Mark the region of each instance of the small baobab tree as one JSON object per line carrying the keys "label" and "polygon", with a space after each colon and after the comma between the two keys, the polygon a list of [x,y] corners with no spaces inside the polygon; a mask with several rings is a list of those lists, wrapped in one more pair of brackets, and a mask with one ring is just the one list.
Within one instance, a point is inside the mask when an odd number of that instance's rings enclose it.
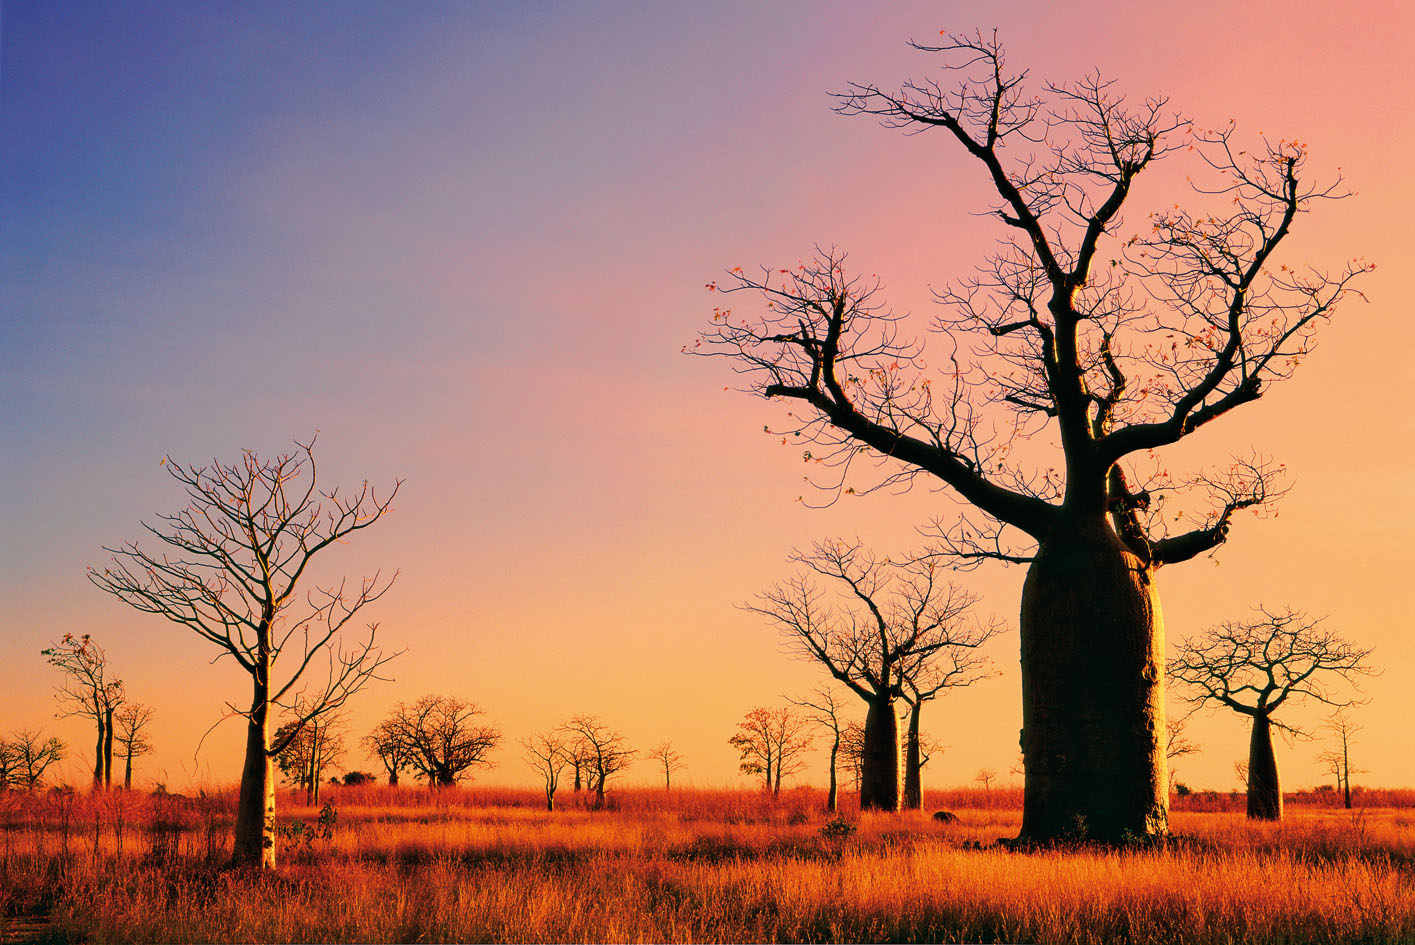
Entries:
{"label": "small baobab tree", "polygon": [[983,786],[985,790],[990,791],[991,785],[998,779],[998,772],[994,769],[985,767],[980,769],[973,779]]}
{"label": "small baobab tree", "polygon": [[320,788],[329,769],[341,761],[346,751],[345,740],[347,720],[343,711],[323,713],[310,719],[290,738],[290,731],[307,708],[297,702],[293,719],[277,729],[273,740],[285,743],[285,749],[275,757],[275,763],[288,782],[305,792],[306,804],[318,805]]}
{"label": "small baobab tree", "polygon": [[392,715],[408,746],[408,763],[418,778],[426,781],[430,787],[449,787],[455,785],[473,766],[488,766],[492,764],[488,756],[500,744],[501,732],[495,726],[476,722],[484,712],[476,703],[450,696],[427,695],[409,705],[399,704]]}
{"label": "small baobab tree", "polygon": [[900,670],[900,696],[909,709],[905,740],[903,809],[918,810],[922,802],[921,772],[925,762],[920,730],[922,708],[928,702],[953,689],[966,687],[997,675],[989,658],[977,649],[1002,630],[998,623],[978,623],[970,627],[954,628],[947,645],[937,650],[913,655]]}
{"label": "small baobab tree", "polygon": [[554,811],[554,799],[562,772],[572,761],[567,749],[567,738],[565,733],[558,729],[521,739],[521,743],[526,761],[542,777],[547,811]]}
{"label": "small baobab tree", "polygon": [[763,775],[765,790],[779,797],[783,779],[803,771],[807,762],[803,755],[814,743],[809,730],[810,720],[789,706],[776,708],[756,707],[749,711],[728,741],[740,753],[740,769],[745,773]]}
{"label": "small baobab tree", "polygon": [[147,730],[155,715],[154,707],[141,703],[130,702],[124,704],[114,715],[115,732],[114,739],[121,752],[124,760],[124,789],[131,789],[134,759],[152,753],[153,747],[147,734]]}
{"label": "small baobab tree", "polygon": [[1329,682],[1334,679],[1354,683],[1357,677],[1375,674],[1368,661],[1372,649],[1357,646],[1322,626],[1323,621],[1289,609],[1279,611],[1258,607],[1256,620],[1224,622],[1180,643],[1166,670],[1195,708],[1207,704],[1222,705],[1253,720],[1247,771],[1247,814],[1252,819],[1276,820],[1282,817],[1282,797],[1277,762],[1272,739],[1272,728],[1305,737],[1301,729],[1273,718],[1276,712],[1290,702],[1309,699],[1339,708],[1353,704],[1354,699],[1338,699]]}
{"label": "small baobab tree", "polygon": [[1336,747],[1321,754],[1318,760],[1334,775],[1336,788],[1343,795],[1343,802],[1346,809],[1352,809],[1351,777],[1353,773],[1364,773],[1364,769],[1352,768],[1350,760],[1350,746],[1355,737],[1363,728],[1352,720],[1343,707],[1333,714],[1323,725],[1335,739]]}
{"label": "small baobab tree", "polygon": [[[345,579],[312,586],[311,567],[316,558],[381,519],[389,509],[399,485],[381,499],[367,482],[352,494],[318,488],[312,441],[266,461],[247,450],[237,462],[189,466],[164,458],[163,465],[186,493],[185,508],[144,527],[159,547],[153,551],[135,541],[107,550],[114,556],[107,567],[88,570],[91,582],[135,609],[172,620],[218,648],[218,658],[231,658],[251,681],[250,707],[229,706],[231,714],[246,721],[246,748],[236,812],[232,864],[272,869],[276,862],[274,760],[309,722],[342,706],[392,658],[376,645],[377,624],[369,624],[362,638],[346,645],[346,626],[393,583],[377,574],[352,586]],[[282,738],[272,738],[275,710],[294,711],[297,696],[303,706]]]}
{"label": "small baobab tree", "polygon": [[683,770],[686,765],[680,753],[675,749],[670,741],[665,741],[658,744],[647,753],[646,759],[654,763],[656,768],[663,770],[665,778],[665,790],[671,790],[671,776],[673,772]]}
{"label": "small baobab tree", "polygon": [[[1280,465],[1243,457],[1196,475],[1171,475],[1163,464],[1180,442],[1264,395],[1310,353],[1315,335],[1370,266],[1353,259],[1326,271],[1281,258],[1285,242],[1300,218],[1319,203],[1349,194],[1341,180],[1314,184],[1304,145],[1293,139],[1242,141],[1234,126],[1200,131],[1162,97],[1129,98],[1095,72],[1074,82],[1036,82],[1008,65],[1001,44],[979,32],[914,47],[941,59],[943,74],[890,87],[852,82],[836,100],[841,114],[866,116],[952,149],[977,169],[978,203],[1000,230],[996,248],[976,269],[937,289],[939,347],[929,352],[908,320],[885,305],[881,281],[847,271],[845,254],[832,248],[794,267],[733,268],[709,290],[752,298],[754,313],[718,306],[693,351],[727,358],[758,395],[786,403],[783,421],[769,432],[800,445],[825,499],[923,480],[946,489],[966,507],[961,516],[935,522],[938,539],[963,565],[991,560],[1026,565],[1020,624],[1025,794],[1021,837],[1042,841],[1067,837],[1083,822],[1090,838],[1110,842],[1168,832],[1168,796],[1164,757],[1164,627],[1154,572],[1210,552],[1227,540],[1240,510],[1265,511],[1280,494]],[[1171,159],[1190,162],[1194,188],[1187,205],[1139,186],[1148,167]],[[1138,232],[1122,222],[1137,206],[1147,217]],[[879,462],[879,476],[857,475],[869,462]]]}
{"label": "small baobab tree", "polygon": [[575,716],[561,724],[560,729],[568,739],[568,750],[572,758],[579,760],[578,770],[583,770],[589,781],[588,787],[596,792],[592,809],[599,810],[605,808],[607,785],[610,778],[630,765],[637,752],[628,746],[625,736],[611,728],[597,716],[584,714]]}
{"label": "small baobab tree", "polygon": [[390,787],[399,785],[399,774],[410,766],[412,748],[403,725],[402,708],[400,704],[393,714],[377,723],[372,731],[360,740],[370,757],[376,757],[384,766]]}
{"label": "small baobab tree", "polygon": [[801,709],[823,732],[830,742],[828,757],[828,768],[829,784],[827,802],[827,812],[834,813],[838,812],[838,770],[844,734],[841,702],[837,692],[832,686],[822,685],[816,687],[808,697],[800,699],[788,697],[787,701]]}
{"label": "small baobab tree", "polygon": [[92,720],[97,730],[92,788],[99,789],[111,786],[114,739],[114,715],[125,699],[122,680],[111,678],[106,652],[87,634],[77,636],[66,632],[56,644],[41,651],[49,663],[61,672],[63,680],[55,692],[60,706],[59,717],[80,717]]}
{"label": "small baobab tree", "polygon": [[19,729],[6,742],[6,760],[12,772],[10,780],[15,786],[32,793],[40,787],[49,768],[63,759],[66,753],[66,745],[56,737],[45,737],[38,729]]}
{"label": "small baobab tree", "polygon": [[[794,655],[817,663],[867,705],[860,787],[860,809],[896,810],[899,804],[899,745],[895,704],[909,687],[921,686],[932,695],[948,685],[964,684],[979,678],[980,662],[970,653],[997,632],[997,624],[977,619],[972,612],[978,598],[944,578],[946,571],[930,556],[893,560],[870,553],[859,542],[820,541],[809,551],[796,551],[790,559],[803,567],[799,574],[767,589],[744,608],[771,619]],[[951,661],[959,670],[936,669],[940,661]],[[827,582],[828,592],[816,582],[821,577]]]}

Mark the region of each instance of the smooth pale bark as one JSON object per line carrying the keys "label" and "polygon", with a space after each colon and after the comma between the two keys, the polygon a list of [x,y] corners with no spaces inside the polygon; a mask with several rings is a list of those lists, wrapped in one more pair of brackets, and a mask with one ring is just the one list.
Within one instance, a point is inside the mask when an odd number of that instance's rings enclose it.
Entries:
{"label": "smooth pale bark", "polygon": [[1043,542],[1024,582],[1021,612],[1021,659],[1023,702],[1023,745],[1026,784],[1021,839],[1040,842],[1081,837],[1109,842],[1167,834],[1167,777],[1164,754],[1163,621],[1151,568],[1125,547],[1104,520],[1090,523],[1065,523]]}
{"label": "smooth pale bark", "polygon": [[922,701],[916,701],[911,705],[906,739],[904,788],[902,808],[908,810],[917,810],[921,808],[921,756],[919,739],[920,735],[920,717]]}
{"label": "smooth pale bark", "polygon": [[267,687],[257,680],[252,706],[248,720],[247,745],[237,807],[232,862],[233,866],[271,869],[276,865],[276,849],[274,833],[275,785],[273,761],[269,754],[269,708]]}
{"label": "smooth pale bark", "polygon": [[865,724],[861,760],[860,809],[896,811],[899,804],[898,762],[899,756],[897,725],[892,699],[888,694],[870,699]]}
{"label": "smooth pale bark", "polygon": [[1272,741],[1270,720],[1265,712],[1254,714],[1250,744],[1247,790],[1247,815],[1250,819],[1281,820],[1283,804],[1278,768]]}

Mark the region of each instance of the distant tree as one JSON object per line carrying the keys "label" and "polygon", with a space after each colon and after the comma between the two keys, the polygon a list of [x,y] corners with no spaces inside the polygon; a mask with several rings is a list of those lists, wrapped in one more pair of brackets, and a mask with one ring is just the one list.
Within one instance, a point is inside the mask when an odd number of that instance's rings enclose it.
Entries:
{"label": "distant tree", "polygon": [[0,791],[24,787],[19,771],[19,756],[17,746],[9,739],[0,737]]}
{"label": "distant tree", "polygon": [[484,711],[473,702],[449,696],[427,695],[408,705],[399,704],[395,709],[396,724],[406,739],[408,747],[408,763],[417,778],[427,781],[430,787],[454,786],[473,766],[490,766],[488,755],[499,745],[502,735],[496,727],[475,722]]}
{"label": "distant tree", "polygon": [[973,779],[979,782],[986,790],[990,790],[991,785],[998,777],[996,770],[991,768],[982,768],[977,773]]}
{"label": "distant tree", "polygon": [[[1167,832],[1163,739],[1163,635],[1155,570],[1205,554],[1225,542],[1239,509],[1264,510],[1280,493],[1275,464],[1239,460],[1228,471],[1170,478],[1155,460],[1289,376],[1366,266],[1354,260],[1330,271],[1278,262],[1293,223],[1317,204],[1349,193],[1341,183],[1312,183],[1304,146],[1294,139],[1241,141],[1232,126],[1200,132],[1161,97],[1129,98],[1095,73],[1076,81],[1035,84],[1008,65],[997,39],[977,32],[914,48],[942,57],[943,74],[888,87],[852,82],[838,98],[838,110],[941,141],[971,162],[987,183],[986,216],[1000,227],[1000,241],[978,269],[937,290],[943,350],[928,351],[881,299],[879,282],[850,274],[834,249],[792,268],[733,269],[713,290],[761,299],[756,314],[718,307],[694,350],[728,358],[756,394],[786,403],[782,438],[813,447],[805,454],[828,496],[926,480],[971,508],[938,530],[963,564],[992,560],[1028,565],[1021,610],[1021,671],[1026,787],[1021,835],[1034,841],[1066,837],[1083,817],[1090,837],[1113,842]],[[1121,224],[1139,178],[1152,163],[1187,154],[1195,166],[1191,207],[1167,199],[1133,236]],[[846,475],[873,460],[885,469],[860,489]],[[1188,509],[1164,502],[1190,485]]]}
{"label": "distant tree", "polygon": [[752,708],[738,725],[736,734],[729,738],[729,742],[740,754],[740,769],[745,773],[763,775],[765,789],[779,797],[783,779],[800,772],[806,767],[806,760],[801,756],[811,747],[813,739],[808,730],[809,721],[789,706],[774,709],[763,707]]}
{"label": "distant tree", "polygon": [[121,750],[124,760],[124,789],[131,789],[134,759],[150,753],[154,749],[145,732],[153,719],[155,711],[151,706],[139,703],[125,703],[114,715],[115,732],[114,739]]}
{"label": "distant tree", "polygon": [[1339,709],[1355,701],[1338,699],[1329,686],[1329,678],[1354,683],[1356,677],[1375,673],[1367,661],[1372,649],[1359,647],[1321,626],[1322,621],[1293,610],[1273,611],[1258,607],[1259,618],[1245,622],[1225,622],[1178,644],[1177,654],[1168,664],[1168,675],[1186,691],[1185,699],[1197,707],[1207,703],[1222,705],[1253,720],[1247,774],[1247,814],[1252,819],[1278,820],[1282,815],[1282,796],[1271,731],[1274,727],[1298,736],[1306,735],[1299,728],[1274,720],[1274,714],[1290,700],[1312,699]]}
{"label": "distant tree", "polygon": [[567,736],[569,752],[588,776],[589,787],[595,791],[594,809],[599,810],[605,807],[608,780],[631,764],[637,750],[629,748],[623,735],[607,726],[597,715],[578,715],[561,724],[560,730]]}
{"label": "distant tree", "polygon": [[1196,753],[1199,749],[1185,734],[1188,717],[1178,717],[1168,716],[1166,720],[1166,746],[1165,755],[1171,783],[1177,784],[1177,772],[1174,766],[1174,760],[1189,754]]}
{"label": "distant tree", "polygon": [[1324,723],[1324,727],[1336,738],[1337,748],[1322,753],[1318,759],[1334,774],[1337,790],[1343,794],[1344,808],[1352,809],[1351,784],[1351,773],[1364,773],[1363,769],[1352,768],[1350,760],[1350,746],[1356,735],[1364,728],[1353,722],[1347,713],[1342,709],[1336,712]]}
{"label": "distant tree", "polygon": [[[867,704],[860,793],[861,809],[895,810],[899,804],[899,747],[894,704],[910,686],[942,687],[973,678],[974,658],[969,653],[997,632],[997,625],[976,619],[970,614],[978,598],[944,579],[944,572],[931,557],[892,559],[877,557],[858,542],[821,541],[808,552],[796,551],[790,559],[803,566],[800,574],[767,589],[745,608],[771,619],[795,655],[817,663]],[[939,660],[969,667],[956,674],[936,670]],[[813,578],[826,578],[832,593],[823,592]]]}
{"label": "distant tree", "polygon": [[88,570],[91,582],[136,609],[180,624],[218,648],[218,657],[230,656],[251,680],[251,708],[233,711],[246,720],[246,748],[234,828],[233,865],[268,868],[276,866],[274,758],[286,749],[288,742],[271,739],[275,709],[290,709],[308,670],[317,669],[323,681],[305,691],[305,711],[287,732],[288,741],[317,716],[338,709],[391,659],[375,646],[377,624],[370,624],[366,636],[350,647],[339,646],[342,629],[391,585],[377,574],[352,588],[343,580],[298,594],[316,556],[378,521],[388,510],[400,483],[381,501],[367,483],[349,496],[317,490],[313,441],[267,461],[246,450],[234,464],[184,465],[164,458],[169,473],[186,490],[186,506],[174,515],[160,516],[160,525],[143,525],[163,550],[150,552],[134,542],[107,549],[114,556],[108,568]]}
{"label": "distant tree", "polygon": [[411,762],[412,745],[404,726],[405,707],[400,703],[390,716],[379,722],[361,741],[370,756],[375,757],[385,766],[389,786],[398,786],[400,772],[407,769]]}
{"label": "distant tree", "polygon": [[671,774],[675,771],[682,770],[685,766],[682,756],[674,749],[671,742],[666,741],[660,743],[650,750],[646,756],[648,760],[655,762],[656,766],[663,769],[665,777],[665,790],[671,790]]}
{"label": "distant tree", "polygon": [[924,761],[920,731],[921,712],[925,704],[952,689],[963,688],[998,674],[988,657],[977,649],[999,632],[1001,627],[993,622],[956,631],[947,646],[933,652],[916,655],[900,670],[900,696],[909,708],[905,742],[903,809],[920,810],[922,800],[921,773]]}
{"label": "distant tree", "polygon": [[114,713],[124,702],[123,681],[110,678],[106,653],[87,633],[77,638],[71,633],[65,633],[58,643],[41,651],[42,655],[63,674],[63,682],[55,689],[60,708],[59,717],[83,717],[93,721],[97,730],[93,784],[94,790],[111,786],[114,733]]}
{"label": "distant tree", "polygon": [[45,738],[37,729],[21,729],[14,732],[8,741],[10,757],[14,772],[13,782],[16,786],[32,793],[42,785],[46,771],[65,756],[66,748],[63,742],[56,737]]}
{"label": "distant tree", "polygon": [[859,791],[863,775],[864,734],[864,725],[856,721],[850,721],[841,726],[840,743],[840,759],[851,780],[853,790]]}
{"label": "distant tree", "polygon": [[836,691],[833,687],[822,685],[817,687],[804,699],[787,698],[789,702],[804,710],[808,718],[824,731],[830,742],[828,761],[829,785],[827,801],[827,811],[834,814],[838,809],[838,783],[837,772],[843,737],[841,705]]}
{"label": "distant tree", "polygon": [[275,757],[275,763],[288,782],[305,791],[307,805],[318,805],[320,787],[327,772],[341,761],[346,751],[345,740],[347,720],[344,710],[322,713],[309,718],[303,725],[299,725],[299,719],[307,716],[308,707],[297,704],[294,713],[295,717],[281,726],[274,735],[273,742],[285,742],[285,749]]}
{"label": "distant tree", "polygon": [[355,770],[346,772],[343,777],[342,782],[344,786],[359,786],[373,783],[377,780],[377,776],[371,773]]}
{"label": "distant tree", "polygon": [[527,762],[542,778],[548,812],[554,810],[554,799],[562,772],[571,763],[572,759],[567,747],[567,734],[558,729],[524,738],[520,741]]}

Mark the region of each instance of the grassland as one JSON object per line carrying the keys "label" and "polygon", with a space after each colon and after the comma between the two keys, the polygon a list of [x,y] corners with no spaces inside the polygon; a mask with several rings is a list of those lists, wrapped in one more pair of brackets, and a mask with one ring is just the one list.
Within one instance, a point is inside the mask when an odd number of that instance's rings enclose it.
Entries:
{"label": "grassland", "polygon": [[[281,868],[269,876],[223,870],[234,798],[222,791],[185,800],[141,795],[5,795],[0,801],[0,899],[9,941],[730,941],[1415,942],[1415,792],[1368,793],[1354,812],[1323,806],[1321,795],[1295,799],[1283,824],[1250,825],[1227,794],[1177,799],[1173,840],[1164,847],[1016,849],[996,841],[1016,834],[1020,821],[1020,791],[951,791],[926,797],[926,813],[862,816],[846,811],[853,833],[832,837],[819,792],[803,789],[772,799],[749,792],[622,790],[613,796],[613,809],[592,813],[573,801],[549,814],[531,791],[388,788],[331,788],[326,795],[337,815],[327,838],[315,828],[284,841]],[[281,821],[314,825],[320,813],[282,795]],[[945,826],[926,817],[939,806],[957,812],[960,822]]]}

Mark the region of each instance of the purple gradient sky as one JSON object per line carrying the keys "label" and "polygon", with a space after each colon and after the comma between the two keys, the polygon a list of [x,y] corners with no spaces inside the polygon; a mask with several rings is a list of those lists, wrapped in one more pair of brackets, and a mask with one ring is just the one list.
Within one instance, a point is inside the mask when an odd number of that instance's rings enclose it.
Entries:
{"label": "purple gradient sky", "polygon": [[[952,507],[937,493],[857,498],[823,512],[801,508],[800,456],[758,432],[781,412],[733,391],[726,364],[680,357],[713,308],[702,287],[729,266],[795,262],[817,242],[841,244],[861,270],[884,275],[894,307],[928,318],[928,286],[969,271],[995,232],[970,214],[987,200],[978,172],[940,142],[832,115],[828,94],[853,79],[891,83],[933,68],[905,40],[997,26],[1014,63],[1062,80],[1099,68],[1136,96],[1162,92],[1195,120],[1304,139],[1320,172],[1340,166],[1362,195],[1301,221],[1291,259],[1332,263],[1361,254],[1381,265],[1297,376],[1175,460],[1211,461],[1255,445],[1289,464],[1297,486],[1275,521],[1241,523],[1220,556],[1160,572],[1171,638],[1266,602],[1309,608],[1378,650],[1358,762],[1372,784],[1415,784],[1405,722],[1414,657],[1408,612],[1414,424],[1402,402],[1415,331],[1402,303],[1412,252],[1411,12],[1401,5],[1184,4],[906,4],[801,3],[348,4],[6,3],[0,66],[0,535],[0,729],[44,725],[77,747],[67,775],[83,783],[85,728],[52,718],[51,677],[37,651],[66,631],[96,635],[138,699],[158,706],[158,751],[138,780],[236,779],[240,729],[228,722],[192,753],[225,701],[246,698],[237,669],[176,628],[128,611],[86,584],[83,568],[181,500],[157,462],[279,450],[317,429],[325,482],[408,480],[393,515],[333,559],[334,574],[400,568],[403,576],[375,613],[390,644],[408,648],[389,683],[360,695],[353,714],[361,730],[396,700],[442,691],[478,700],[513,740],[580,710],[601,713],[642,748],[673,738],[698,784],[738,783],[727,737],[745,709],[809,687],[813,670],[782,656],[772,632],[732,606],[783,575],[790,547],[829,535],[858,535],[885,551],[917,545],[914,526]],[[925,726],[952,748],[929,774],[941,786],[1013,763],[1019,719],[1015,634],[993,649],[1003,677],[936,703]],[[1227,788],[1248,736],[1236,717],[1201,715],[1192,727],[1205,752],[1180,764],[1181,780]],[[1015,623],[1020,570],[971,575],[990,608]],[[1284,774],[1294,787],[1318,781],[1318,744],[1283,751]],[[1179,163],[1142,179],[1146,201],[1183,199]],[[485,780],[530,779],[509,745]]]}

